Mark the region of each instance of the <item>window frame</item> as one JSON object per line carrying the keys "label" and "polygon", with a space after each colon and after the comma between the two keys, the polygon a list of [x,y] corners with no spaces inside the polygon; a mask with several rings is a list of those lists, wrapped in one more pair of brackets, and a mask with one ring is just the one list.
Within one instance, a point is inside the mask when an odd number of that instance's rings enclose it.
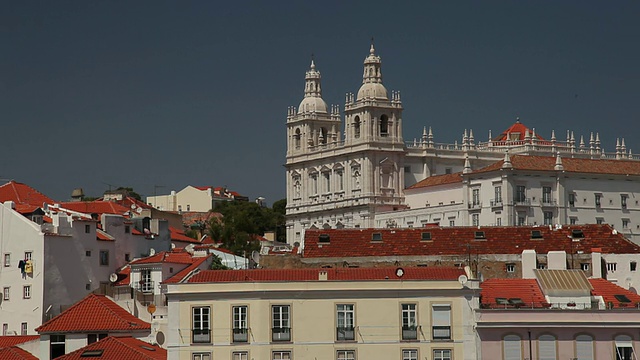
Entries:
{"label": "window frame", "polygon": [[247,351],[233,351],[232,354],[232,360],[248,360],[249,358],[248,354],[250,353]]}
{"label": "window frame", "polygon": [[211,352],[193,352],[191,355],[192,360],[211,360]]}
{"label": "window frame", "polygon": [[410,348],[408,349],[401,349],[401,356],[402,360],[419,360],[419,352],[418,348]]}
{"label": "window frame", "polygon": [[232,339],[234,343],[247,343],[249,339],[248,335],[249,331],[249,316],[248,305],[233,305],[231,311],[231,317]]}
{"label": "window frame", "polygon": [[[432,340],[437,341],[453,341],[452,326],[452,303],[431,303],[431,336]],[[446,323],[440,324],[436,315],[437,309],[440,308],[447,308],[448,317]],[[448,336],[436,336],[436,331],[444,331],[442,330],[448,331]]]}
{"label": "window frame", "polygon": [[[291,316],[291,304],[271,304],[271,342],[292,342]],[[288,332],[288,337],[283,335],[278,335],[278,339],[276,339],[276,334],[287,334]],[[276,309],[278,309],[278,313],[276,315]],[[279,326],[275,326],[277,321]],[[286,309],[286,317],[285,314],[284,309]],[[279,337],[283,337],[282,339]]]}
{"label": "window frame", "polygon": [[31,299],[31,289],[32,289],[31,285],[23,285],[23,299]]}
{"label": "window frame", "polygon": [[356,360],[356,350],[347,350],[339,349],[341,350],[336,350],[336,359],[339,360]]}
{"label": "window frame", "polygon": [[355,317],[356,315],[355,304],[351,303],[340,303],[335,305],[336,313],[336,340],[341,342],[346,341],[355,341]]}
{"label": "window frame", "polygon": [[[453,350],[451,349],[441,349],[435,348],[437,349],[432,349],[432,359],[435,360],[452,360],[453,358]],[[441,354],[437,355],[436,356],[436,352],[441,352]],[[448,356],[445,357],[445,352],[448,352]]]}
{"label": "window frame", "polygon": [[[271,353],[271,359],[274,360],[289,360],[293,359],[291,350],[272,350]],[[277,358],[276,359],[276,354],[279,354],[279,357]],[[283,356],[286,355],[287,355],[287,357]]]}
{"label": "window frame", "polygon": [[419,341],[418,332],[419,328],[418,309],[418,304],[414,302],[400,304],[401,316],[401,341]]}
{"label": "window frame", "polygon": [[6,286],[4,287],[3,288],[3,301],[10,301],[10,286]]}
{"label": "window frame", "polygon": [[3,260],[4,267],[10,267],[11,265],[11,253],[4,253]]}
{"label": "window frame", "polygon": [[103,249],[101,250],[99,250],[99,262],[100,266],[109,266],[109,250]]}
{"label": "window frame", "polygon": [[[191,341],[193,344],[204,343],[211,343],[211,306],[205,305],[200,306],[192,306],[191,311]],[[196,336],[205,337],[202,335],[206,335],[206,339],[198,339],[196,342]],[[196,316],[200,317],[197,321]]]}
{"label": "window frame", "polygon": [[[49,337],[49,351],[51,358],[54,358],[54,350],[53,352],[54,347],[58,349],[59,348],[61,348],[61,355],[58,355],[55,357],[63,355],[66,353],[66,336],[63,334],[51,334]],[[56,353],[60,353],[59,349]],[[55,340],[54,342],[54,338],[55,336]]]}
{"label": "window frame", "polygon": [[21,325],[21,336],[25,336],[28,335],[28,323],[26,322],[22,322]]}

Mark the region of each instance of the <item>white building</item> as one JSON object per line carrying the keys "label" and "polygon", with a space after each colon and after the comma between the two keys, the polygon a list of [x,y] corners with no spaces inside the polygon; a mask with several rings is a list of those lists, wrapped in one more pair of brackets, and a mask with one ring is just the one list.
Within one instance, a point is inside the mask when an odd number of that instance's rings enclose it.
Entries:
{"label": "white building", "polygon": [[184,212],[183,211],[207,212],[214,208],[217,202],[232,201],[234,200],[247,201],[247,197],[241,195],[234,191],[229,191],[227,188],[206,186],[196,187],[190,185],[177,192],[173,191],[167,195],[147,196],[147,204],[160,210]]}
{"label": "white building", "polygon": [[[404,143],[402,129],[402,105],[399,92],[392,91],[390,97],[382,81],[381,60],[372,47],[364,62],[363,82],[356,96],[348,92],[343,115],[336,106],[328,107],[322,98],[321,77],[313,61],[305,77],[304,97],[299,106],[288,108],[287,123],[286,184],[287,192],[287,242],[292,244],[301,240],[305,229],[405,226],[419,226],[428,222],[454,226],[478,224],[559,223],[588,223],[603,220],[623,229],[620,217],[628,227],[640,222],[624,211],[615,213],[603,208],[605,214],[600,216],[592,201],[581,203],[577,213],[565,209],[571,191],[580,194],[604,187],[599,191],[608,192],[605,205],[620,205],[622,193],[613,194],[614,189],[627,194],[630,201],[640,186],[624,179],[626,165],[639,159],[627,150],[625,141],[618,139],[615,153],[605,153],[598,134],[588,134],[588,144],[582,134],[577,142],[574,132],[567,131],[566,141],[558,140],[553,131],[548,141],[518,121],[495,138],[489,130],[488,142],[476,141],[473,130],[465,130],[460,143],[449,144],[435,143],[433,132],[425,127],[421,138]],[[505,152],[522,155],[555,157],[558,153],[564,159],[591,159],[595,165],[593,172],[576,172],[567,180],[534,180],[540,172],[527,174],[515,171],[521,177],[504,180],[494,176],[493,182],[505,182],[502,189],[505,200],[511,200],[513,191],[525,177],[532,177],[527,186],[531,194],[538,193],[536,202],[523,211],[512,203],[505,203],[501,211],[488,210],[474,216],[479,204],[473,204],[472,180],[467,175],[505,159]],[[439,191],[425,191],[412,186],[435,175],[446,177],[434,179],[428,184]],[[496,191],[485,186],[482,191],[485,199],[499,199],[488,192]],[[549,185],[555,190],[554,199],[542,194]],[[610,172],[595,169],[619,168],[612,183]],[[540,203],[543,197],[556,202]],[[464,172],[464,181],[460,180],[458,172]],[[490,200],[481,205],[490,208]]]}

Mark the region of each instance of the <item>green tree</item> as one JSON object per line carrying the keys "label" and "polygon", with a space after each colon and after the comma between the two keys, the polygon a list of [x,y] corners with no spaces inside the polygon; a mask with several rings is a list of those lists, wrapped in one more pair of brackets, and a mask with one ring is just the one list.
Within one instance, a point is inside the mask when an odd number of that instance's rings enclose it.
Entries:
{"label": "green tree", "polygon": [[222,259],[218,256],[214,254],[212,256],[212,262],[210,266],[210,270],[229,270],[231,269],[222,263]]}

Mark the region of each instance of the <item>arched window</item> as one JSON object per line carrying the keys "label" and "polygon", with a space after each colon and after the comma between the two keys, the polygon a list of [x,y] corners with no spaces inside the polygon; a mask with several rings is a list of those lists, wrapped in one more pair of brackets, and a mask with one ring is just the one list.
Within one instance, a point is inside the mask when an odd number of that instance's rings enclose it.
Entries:
{"label": "arched window", "polygon": [[380,136],[384,136],[382,137],[388,136],[388,118],[386,115],[382,115],[380,118]]}
{"label": "arched window", "polygon": [[583,334],[576,337],[576,360],[593,360],[593,338],[589,335]]}
{"label": "arched window", "polygon": [[353,123],[354,137],[355,139],[360,138],[360,126],[361,124],[359,116],[356,116]]}
{"label": "arched window", "polygon": [[538,355],[539,360],[556,360],[556,338],[552,335],[547,334],[539,336],[538,341],[538,349],[539,357]]}
{"label": "arched window", "polygon": [[320,137],[319,142],[321,144],[326,144],[327,142],[327,129],[324,127],[323,126],[320,130],[321,139]]}
{"label": "arched window", "polygon": [[503,338],[503,346],[504,360],[522,360],[522,349],[521,338],[517,335],[508,335]]}
{"label": "arched window", "polygon": [[296,149],[299,149],[301,144],[301,134],[300,129],[296,129],[294,137],[294,144]]}
{"label": "arched window", "polygon": [[615,346],[616,360],[635,360],[634,352],[632,344],[632,338],[627,335],[619,335],[615,337]]}

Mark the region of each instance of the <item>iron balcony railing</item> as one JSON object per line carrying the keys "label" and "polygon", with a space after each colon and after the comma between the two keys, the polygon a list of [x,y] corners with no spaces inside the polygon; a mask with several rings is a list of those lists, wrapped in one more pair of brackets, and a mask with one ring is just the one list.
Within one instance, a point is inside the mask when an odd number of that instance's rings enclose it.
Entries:
{"label": "iron balcony railing", "polygon": [[276,328],[272,328],[272,341],[291,341],[291,328],[287,327],[274,327]]}
{"label": "iron balcony railing", "polygon": [[192,343],[209,343],[211,342],[211,338],[210,329],[192,329]]}
{"label": "iron balcony railing", "polygon": [[355,340],[355,331],[354,327],[350,326],[352,327],[337,327],[336,330],[336,337],[338,341],[351,341]]}
{"label": "iron balcony railing", "polygon": [[418,326],[403,326],[402,329],[402,340],[417,340],[418,338]]}
{"label": "iron balcony railing", "polygon": [[248,342],[248,329],[246,328],[234,328],[233,331],[233,342]]}

